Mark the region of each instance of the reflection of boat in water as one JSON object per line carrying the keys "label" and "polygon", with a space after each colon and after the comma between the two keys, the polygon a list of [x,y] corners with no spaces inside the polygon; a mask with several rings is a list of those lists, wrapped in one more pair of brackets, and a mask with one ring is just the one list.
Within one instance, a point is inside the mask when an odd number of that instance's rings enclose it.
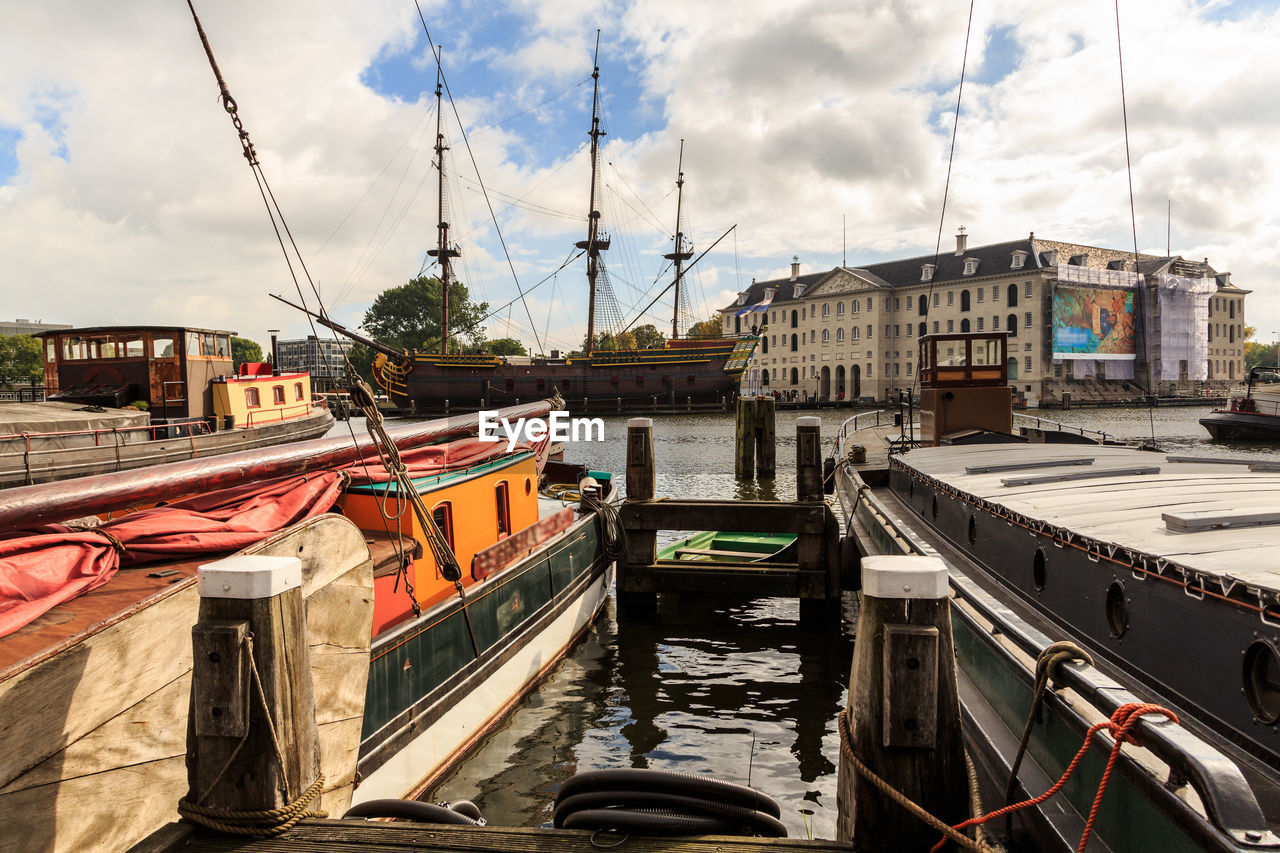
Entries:
{"label": "reflection of boat in water", "polygon": [[335,422],[323,397],[314,397],[308,372],[273,375],[269,365],[246,363],[237,374],[230,353],[230,332],[176,327],[139,326],[71,329],[43,333],[47,402],[0,404],[0,487],[53,481],[199,457],[204,457],[322,436]]}
{"label": "reflection of boat in water", "polygon": [[[325,439],[82,479],[73,494],[59,484],[11,488],[0,502],[0,559],[7,568],[0,617],[0,813],[6,816],[0,851],[125,848],[175,817],[174,804],[184,789],[192,652],[188,638],[198,608],[197,568],[228,552],[298,558],[302,561],[324,784],[322,808],[340,815],[353,799],[411,796],[490,726],[555,663],[601,610],[611,582],[610,527],[589,501],[576,508],[539,497],[540,478],[577,483],[581,469],[545,460],[546,446],[481,443],[474,439],[474,416],[388,429],[408,469],[408,487],[382,467],[372,443]],[[545,416],[552,405],[546,401],[502,412],[511,418]],[[407,487],[420,496],[429,520],[414,515]],[[144,502],[169,504],[134,514],[117,510]],[[93,512],[99,519],[51,523]]]}
{"label": "reflection of boat in water", "polygon": [[[922,413],[918,440],[896,440],[886,457],[887,429],[866,429],[839,437],[838,453],[848,461],[857,446],[880,459],[839,465],[836,487],[862,554],[936,555],[949,569],[952,616],[966,741],[981,774],[990,780],[988,807],[1001,807],[1034,690],[1037,662],[1057,640],[1072,641],[1093,658],[1056,666],[1056,690],[1048,692],[1012,789],[1014,801],[1042,793],[1064,773],[1090,727],[1131,703],[1154,703],[1175,712],[1181,724],[1146,716],[1133,729],[1139,749],[1121,750],[1092,829],[1111,851],[1165,849],[1241,850],[1280,845],[1272,830],[1280,816],[1280,691],[1280,632],[1272,615],[1280,596],[1280,577],[1267,566],[1280,542],[1273,506],[1280,479],[1226,460],[1162,455],[1133,448],[1036,443],[1009,434],[1006,379],[998,361],[988,377],[976,368],[938,366],[936,344],[975,336],[927,336],[921,343]],[[1087,752],[1063,795],[1013,815],[1013,838],[1039,850],[1074,849],[1103,781],[1104,749]]]}
{"label": "reflection of boat in water", "polygon": [[1280,442],[1280,367],[1256,367],[1251,368],[1245,387],[1233,389],[1229,394],[1226,408],[1214,410],[1199,421],[1215,440],[1236,441]]}

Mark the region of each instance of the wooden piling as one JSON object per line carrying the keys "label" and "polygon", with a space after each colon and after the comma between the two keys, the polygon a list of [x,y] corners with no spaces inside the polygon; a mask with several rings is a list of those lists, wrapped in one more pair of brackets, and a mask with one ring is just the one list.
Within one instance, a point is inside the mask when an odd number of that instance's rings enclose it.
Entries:
{"label": "wooden piling", "polygon": [[758,479],[771,479],[775,476],[776,462],[775,399],[770,396],[763,396],[756,399],[755,428],[757,467],[756,474]]}
{"label": "wooden piling", "polygon": [[[627,530],[624,560],[617,571],[617,598],[619,607],[634,612],[648,612],[656,609],[656,594],[647,579],[628,571],[628,566],[651,566],[656,560],[657,530]],[[653,420],[649,418],[633,418],[628,421],[626,487],[626,500],[628,504],[652,501],[655,495],[655,465],[653,439]]]}
{"label": "wooden piling", "polygon": [[845,719],[850,728],[843,732],[838,781],[837,840],[855,843],[861,852],[928,849],[938,840],[939,834],[879,790],[858,769],[846,753],[845,744],[867,768],[931,814],[952,826],[968,818],[968,798],[945,564],[931,556],[876,556],[864,558],[862,599]]}
{"label": "wooden piling", "polygon": [[823,501],[823,475],[821,455],[820,418],[816,416],[801,416],[796,419],[796,467],[797,501]]}
{"label": "wooden piling", "polygon": [[200,605],[198,623],[192,628],[193,666],[187,741],[188,793],[184,803],[202,809],[257,812],[286,807],[310,789],[320,776],[320,759],[299,558],[289,556],[237,555],[199,568]]}
{"label": "wooden piling", "polygon": [[755,422],[756,400],[751,397],[739,397],[736,401],[735,446],[735,478],[747,480],[755,477],[755,437],[754,432]]}

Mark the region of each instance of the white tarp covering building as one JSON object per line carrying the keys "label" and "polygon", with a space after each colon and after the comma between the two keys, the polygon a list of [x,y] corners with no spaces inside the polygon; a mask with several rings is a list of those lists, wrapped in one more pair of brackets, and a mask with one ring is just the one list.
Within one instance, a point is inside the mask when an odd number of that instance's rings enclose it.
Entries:
{"label": "white tarp covering building", "polygon": [[1203,381],[1208,378],[1208,336],[1209,302],[1211,295],[1217,291],[1217,282],[1213,277],[1196,278],[1167,274],[1158,274],[1153,277],[1157,292],[1157,308],[1156,313],[1158,334],[1155,338],[1156,349],[1153,353],[1155,371],[1158,382],[1183,380]]}

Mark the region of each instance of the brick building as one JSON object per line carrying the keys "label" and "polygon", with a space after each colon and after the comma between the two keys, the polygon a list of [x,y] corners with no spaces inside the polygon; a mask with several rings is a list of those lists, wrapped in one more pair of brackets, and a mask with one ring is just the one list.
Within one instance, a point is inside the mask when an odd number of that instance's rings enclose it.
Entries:
{"label": "brick building", "polygon": [[[743,391],[776,391],[823,399],[884,400],[914,386],[920,336],[927,333],[1000,332],[1007,334],[1009,383],[1030,405],[1059,402],[1065,392],[1077,399],[1139,397],[1149,385],[1160,394],[1197,393],[1231,384],[1243,378],[1244,297],[1248,292],[1231,284],[1229,273],[1217,273],[1207,262],[1139,254],[1135,266],[1134,253],[1029,237],[1025,239],[971,248],[961,228],[954,249],[940,254],[804,274],[794,261],[790,278],[755,283],[721,312],[725,334],[743,333],[765,320],[765,334],[744,379]],[[1116,342],[1127,329],[1129,346]]]}

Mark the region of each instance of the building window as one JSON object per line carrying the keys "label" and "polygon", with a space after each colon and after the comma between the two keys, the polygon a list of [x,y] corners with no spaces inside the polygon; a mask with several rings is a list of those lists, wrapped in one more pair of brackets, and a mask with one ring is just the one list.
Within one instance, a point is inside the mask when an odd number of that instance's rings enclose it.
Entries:
{"label": "building window", "polygon": [[977,331],[980,332],[984,331],[984,317],[979,316],[977,319]]}
{"label": "building window", "polygon": [[907,336],[912,336],[912,332],[913,328],[911,323],[906,323],[906,332]]}
{"label": "building window", "polygon": [[[1228,343],[1235,343],[1235,333],[1236,327],[1233,325],[1228,325]],[[1232,305],[1235,303],[1231,303]]]}
{"label": "building window", "polygon": [[1032,328],[1033,323],[1032,316],[1032,312],[1026,312],[1024,316],[1024,326],[1027,328]]}
{"label": "building window", "polygon": [[798,328],[798,312],[793,309],[791,313],[791,328]]}
{"label": "building window", "polygon": [[843,327],[838,327],[836,331],[836,339],[837,343],[844,342],[845,338],[845,332]]}
{"label": "building window", "polygon": [[940,293],[936,292],[933,295],[933,307],[939,307],[940,303]]}
{"label": "building window", "polygon": [[856,326],[851,328],[850,336],[852,340],[856,340],[860,339],[860,328]]}
{"label": "building window", "polygon": [[830,334],[829,329],[822,329],[822,344],[830,344]]}
{"label": "building window", "polygon": [[918,307],[918,312],[920,316],[927,316],[928,310],[928,299],[926,294],[921,294],[919,298]]}
{"label": "building window", "polygon": [[824,319],[830,316],[830,303],[824,303],[822,307],[822,315]]}
{"label": "building window", "polygon": [[1236,301],[1233,299],[1228,301],[1228,313],[1229,319],[1234,319],[1236,313],[1235,309],[1236,307]]}
{"label": "building window", "polygon": [[954,306],[954,298],[955,294],[954,291],[948,291],[947,296],[947,306]]}
{"label": "building window", "polygon": [[845,314],[845,303],[841,302],[837,302],[836,315],[839,317],[843,317]]}
{"label": "building window", "polygon": [[816,330],[811,330],[810,335],[810,343],[816,343]]}
{"label": "building window", "polygon": [[961,324],[960,329],[961,333],[970,333],[970,323],[969,319],[965,318],[961,320]]}
{"label": "building window", "polygon": [[997,285],[992,287],[992,299],[993,303],[999,302],[1000,291],[1000,287]]}
{"label": "building window", "polygon": [[511,530],[508,484],[506,481],[500,481],[495,488],[497,534],[499,538],[503,538],[510,534]]}
{"label": "building window", "polygon": [[1030,281],[1025,282],[1024,294],[1027,299],[1032,298],[1032,291],[1033,283]]}
{"label": "building window", "polygon": [[947,323],[947,331],[949,334],[954,332],[954,320],[948,318]]}
{"label": "building window", "polygon": [[432,518],[437,527],[441,532],[450,548],[453,549],[454,545],[454,540],[452,524],[452,511],[450,502],[442,502],[435,507],[432,511]]}
{"label": "building window", "polygon": [[866,335],[867,339],[872,339],[873,335],[873,325],[868,324],[866,328],[867,332]]}
{"label": "building window", "polygon": [[1012,269],[1019,269],[1023,268],[1026,256],[1024,252],[1017,251],[1012,254]]}
{"label": "building window", "polygon": [[890,366],[887,362],[884,365],[884,374],[887,378],[890,374]]}
{"label": "building window", "polygon": [[992,327],[993,331],[1000,331],[1000,319],[998,315],[994,315],[992,319],[993,319]]}
{"label": "building window", "polygon": [[971,308],[970,292],[966,289],[961,291],[960,296],[960,311],[969,311]]}
{"label": "building window", "polygon": [[933,323],[933,333],[937,335],[940,331],[940,322],[936,320]]}
{"label": "building window", "polygon": [[1018,303],[1018,289],[1016,284],[1010,284],[1007,291],[1009,307],[1016,307]]}
{"label": "building window", "polygon": [[977,288],[977,303],[983,303],[985,294],[985,288]]}
{"label": "building window", "polygon": [[1028,378],[1033,370],[1033,360],[1031,356],[1027,356],[1025,359],[1025,373]]}
{"label": "building window", "polygon": [[895,376],[899,376],[900,374],[901,365],[897,363],[893,363],[893,371]]}
{"label": "building window", "polygon": [[855,313],[860,313],[861,307],[861,302],[857,299],[853,299],[851,307],[851,312],[857,314]]}
{"label": "building window", "polygon": [[924,336],[927,331],[926,323],[922,321],[919,323],[918,330],[918,336]]}
{"label": "building window", "polygon": [[872,297],[868,297],[867,300],[867,307],[868,312],[873,310],[873,303],[874,301]]}
{"label": "building window", "polygon": [[1007,328],[1010,337],[1016,337],[1018,328],[1017,323],[1017,318],[1016,314],[1009,314],[1006,319],[1007,321]]}
{"label": "building window", "polygon": [[259,389],[252,387],[244,389],[246,406],[251,409],[260,408],[260,402]]}
{"label": "building window", "polygon": [[935,268],[933,264],[924,264],[922,267],[921,281],[927,282],[932,280]]}
{"label": "building window", "polygon": [[798,369],[793,367],[791,370],[790,379],[790,383],[793,387],[798,384]]}
{"label": "building window", "polygon": [[900,297],[894,297],[893,306],[894,311],[900,310],[901,305],[900,304]]}
{"label": "building window", "polygon": [[794,333],[791,337],[791,351],[794,352],[798,351],[798,336]]}

